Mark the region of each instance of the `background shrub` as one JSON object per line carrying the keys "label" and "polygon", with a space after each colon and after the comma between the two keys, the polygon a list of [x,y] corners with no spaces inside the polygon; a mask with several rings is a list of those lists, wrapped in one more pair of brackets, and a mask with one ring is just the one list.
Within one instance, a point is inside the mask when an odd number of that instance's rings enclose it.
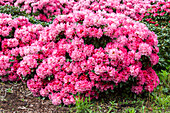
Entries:
{"label": "background shrub", "polygon": [[30,15],[24,11],[21,11],[21,8],[13,6],[5,5],[4,6],[0,6],[0,13],[4,13],[9,14],[11,15],[13,19],[19,17],[19,16],[23,16],[29,19],[29,23],[30,22],[33,24],[40,24],[45,27],[46,26],[50,26],[48,25],[52,23],[52,21],[50,22],[43,22],[39,20],[35,19],[36,18]]}
{"label": "background shrub", "polygon": [[148,10],[145,14],[144,19],[143,17],[142,22],[146,24],[149,29],[157,34],[158,38],[158,43],[159,51],[158,56],[159,54],[159,60],[158,64],[154,66],[154,69],[160,71],[162,69],[167,69],[165,68],[170,67],[170,48],[170,29],[170,2],[166,1],[163,1],[155,2]]}
{"label": "background shrub", "polygon": [[159,54],[159,60],[158,64],[154,66],[155,71],[156,70],[160,70],[159,71],[162,69],[166,69],[166,67],[170,67],[170,58],[169,60],[170,56],[170,48],[169,50],[170,46],[170,37],[169,39],[170,35],[170,27],[169,25],[166,27],[161,28],[163,27],[156,27],[152,24],[148,25],[147,25],[150,30],[155,32],[157,34],[158,38],[158,43],[159,51],[158,56]]}

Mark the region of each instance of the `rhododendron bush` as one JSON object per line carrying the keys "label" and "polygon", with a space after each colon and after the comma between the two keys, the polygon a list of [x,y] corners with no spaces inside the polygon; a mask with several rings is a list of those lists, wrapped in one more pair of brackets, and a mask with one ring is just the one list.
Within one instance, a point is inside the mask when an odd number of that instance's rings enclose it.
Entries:
{"label": "rhododendron bush", "polygon": [[[75,9],[74,11],[64,15],[57,15],[52,24],[45,27],[39,24],[31,24],[28,19],[22,16],[12,19],[11,15],[4,14],[0,13],[0,35],[1,39],[0,65],[0,76],[1,81],[20,81],[25,82],[34,96],[38,96],[49,97],[52,101],[53,104],[58,105],[62,103],[66,105],[75,104],[75,97],[79,93],[83,96],[89,96],[92,98],[98,98],[101,92],[114,89],[118,84],[123,84],[127,82],[132,78],[134,81],[131,86],[131,91],[137,94],[139,94],[145,91],[152,92],[155,87],[159,84],[159,79],[152,67],[152,66],[157,64],[159,60],[157,53],[159,52],[157,36],[155,33],[150,31],[144,24],[134,20],[122,13],[108,13],[104,10],[96,10],[88,8],[83,10],[79,9]],[[35,9],[34,13],[40,6],[41,0],[37,0],[37,4],[34,3]],[[51,0],[43,1],[41,5],[45,4]],[[55,7],[54,3],[48,5]],[[72,8],[69,4],[67,8]],[[89,1],[91,4],[96,2]],[[27,5],[30,5],[27,0]],[[19,3],[19,0],[15,3]],[[69,2],[74,2],[70,0]]]}
{"label": "rhododendron bush", "polygon": [[6,5],[6,4],[15,6],[20,7],[22,11],[25,11],[31,15],[33,15],[38,19],[42,19],[40,20],[49,22],[52,18],[51,17],[55,15],[64,14],[68,14],[74,11],[88,9],[95,12],[95,11],[102,10],[106,11],[109,13],[114,13],[112,12],[118,13],[122,13],[126,15],[131,17],[136,20],[140,20],[144,17],[144,13],[148,11],[146,10],[151,7],[151,4],[159,0],[2,0],[0,3],[0,5]]}

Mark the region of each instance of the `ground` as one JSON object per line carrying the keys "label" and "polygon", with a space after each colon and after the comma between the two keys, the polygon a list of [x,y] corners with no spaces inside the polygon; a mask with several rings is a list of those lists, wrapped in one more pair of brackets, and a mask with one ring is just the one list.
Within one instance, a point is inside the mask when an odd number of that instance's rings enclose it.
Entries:
{"label": "ground", "polygon": [[44,99],[36,97],[34,97],[25,84],[21,82],[17,83],[9,83],[11,82],[6,83],[0,82],[0,113],[67,113],[79,111],[82,113],[85,113],[85,111],[95,113],[110,113],[114,112],[119,113],[121,112],[126,113],[149,113],[162,112],[169,113],[170,109],[170,106],[165,106],[165,108],[163,108],[155,103],[155,102],[150,100],[148,95],[144,97],[144,95],[135,99],[131,99],[129,93],[125,99],[121,94],[122,94],[121,90],[117,89],[115,89],[115,93],[111,94],[113,93],[105,94],[107,93],[100,94],[99,100],[95,100],[90,103],[92,104],[87,104],[83,103],[75,106],[67,106],[61,105],[59,106],[53,105],[49,99]]}
{"label": "ground", "polygon": [[69,108],[67,107],[57,107],[51,103],[51,101],[47,99],[45,100],[39,99],[33,96],[29,90],[26,86],[26,84],[20,83],[16,84],[10,83],[2,83],[1,81],[0,86],[0,113],[2,112],[9,113],[16,112],[21,113],[19,112],[36,113],[47,113],[60,112],[62,113],[69,112]]}

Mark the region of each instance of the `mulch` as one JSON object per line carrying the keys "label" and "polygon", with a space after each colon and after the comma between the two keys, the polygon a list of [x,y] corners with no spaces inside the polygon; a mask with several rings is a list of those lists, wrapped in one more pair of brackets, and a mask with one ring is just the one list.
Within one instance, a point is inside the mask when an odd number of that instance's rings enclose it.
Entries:
{"label": "mulch", "polygon": [[69,112],[70,107],[60,107],[52,104],[51,102],[52,101],[48,99],[42,100],[44,99],[39,99],[33,96],[32,94],[27,87],[26,84],[20,83],[15,84],[11,83],[4,83],[0,82],[0,113],[65,113]]}

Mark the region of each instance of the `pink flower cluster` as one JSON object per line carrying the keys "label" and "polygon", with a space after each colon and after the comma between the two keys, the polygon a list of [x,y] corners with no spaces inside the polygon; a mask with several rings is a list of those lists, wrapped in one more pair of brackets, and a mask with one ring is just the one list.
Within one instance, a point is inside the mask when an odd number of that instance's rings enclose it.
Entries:
{"label": "pink flower cluster", "polygon": [[[9,15],[0,13],[0,45],[1,43],[0,50],[1,50],[0,57],[1,57],[0,64],[0,70],[1,80],[4,81],[10,80],[11,81],[16,81],[20,80],[20,78],[18,74],[16,73],[19,66],[19,62],[16,57],[17,56],[19,55],[19,49],[16,47],[22,46],[19,44],[21,44],[19,40],[13,36],[15,35],[11,33],[14,31],[12,30],[13,28],[18,29],[22,26],[28,26],[30,24],[27,18],[23,17],[22,16],[14,19],[13,20],[11,15]],[[14,54],[12,55],[11,56],[12,50]],[[7,37],[9,38],[6,38]],[[16,51],[13,51],[14,50]]]}
{"label": "pink flower cluster", "polygon": [[23,46],[29,45],[35,42],[38,38],[40,34],[40,31],[44,28],[40,25],[31,25],[27,26],[24,26],[19,29],[17,29],[14,35],[14,39],[15,37],[19,42],[20,40],[20,47]]}
{"label": "pink flower cluster", "polygon": [[137,93],[137,94],[141,93],[143,89],[143,85],[145,84],[144,90],[145,89],[147,91],[152,92],[155,86],[156,87],[159,83],[160,82],[158,77],[153,69],[151,67],[146,70],[142,70],[142,72],[140,69],[139,74],[137,78],[138,81],[136,86],[132,86],[132,87],[131,91]]}
{"label": "pink flower cluster", "polygon": [[7,24],[11,25],[9,24],[13,22],[12,21],[11,15],[3,14],[1,12],[0,17],[0,35],[5,37],[6,35],[7,37],[12,30],[12,26],[7,26]]}
{"label": "pink flower cluster", "polygon": [[[153,16],[157,16],[158,15],[162,16],[166,13],[165,12],[170,13],[170,8],[169,10],[170,6],[169,7],[170,3],[168,0],[167,2],[163,1],[160,1],[155,4],[153,5],[152,6],[151,8],[153,9],[148,12],[153,13],[154,13]],[[159,11],[166,11],[159,14],[156,13]]]}
{"label": "pink flower cluster", "polygon": [[0,77],[2,78],[0,78],[2,81],[6,81],[10,80],[11,81],[17,81],[19,80],[18,76],[19,77],[16,73],[17,67],[18,69],[18,64],[14,57],[5,55],[2,54],[4,53],[0,53]]}
{"label": "pink flower cluster", "polygon": [[131,17],[136,20],[141,20],[143,17],[145,12],[147,12],[147,9],[150,8],[152,2],[156,2],[158,0],[16,0],[15,2],[12,0],[2,0],[2,5],[8,4],[12,4],[17,7],[19,7],[27,13],[32,14],[38,14],[38,16],[34,16],[38,19],[40,19],[43,21],[50,21],[51,19],[50,15],[51,16],[63,14],[68,14],[79,10],[81,11],[86,10],[90,10],[95,12],[99,10],[105,11],[109,13],[114,13],[112,12],[118,13],[122,13],[126,15]]}
{"label": "pink flower cluster", "polygon": [[13,5],[14,4],[14,0],[1,0],[0,3],[0,5]]}
{"label": "pink flower cluster", "polygon": [[28,18],[27,20],[26,18],[21,16],[18,18],[12,20],[12,16],[7,14],[0,13],[0,35],[4,37],[8,36],[9,34],[10,36],[10,31],[11,33],[13,26],[14,28],[18,28],[18,26],[20,26],[24,25],[29,24]]}
{"label": "pink flower cluster", "polygon": [[[153,32],[149,31],[147,27],[143,24],[135,21],[123,14],[119,13],[107,13],[106,11],[102,10],[94,12],[94,11],[83,9],[85,10],[75,11],[66,15],[58,15],[55,19],[52,24],[47,27],[43,27],[40,25],[33,25],[26,18],[22,17],[11,19],[11,15],[5,15],[2,26],[11,26],[10,29],[15,28],[14,32],[9,38],[9,32],[3,35],[1,46],[2,50],[0,53],[0,75],[2,81],[9,80],[16,80],[20,79],[26,82],[28,87],[34,96],[38,96],[49,97],[52,101],[53,104],[58,105],[62,103],[66,105],[75,104],[75,100],[73,96],[79,93],[82,96],[91,96],[91,98],[98,98],[100,92],[106,91],[110,89],[113,90],[115,85],[126,82],[131,77],[138,80],[132,87],[131,91],[138,94],[143,92],[143,90],[151,92],[159,83],[159,79],[155,72],[149,65],[150,61],[152,66],[158,63],[159,58],[157,54],[159,51],[157,37]],[[103,47],[96,48],[95,45],[90,44],[85,41],[89,39],[99,40],[103,38],[111,40],[110,42],[105,45],[99,45]],[[148,58],[148,65],[144,64],[144,56]],[[52,0],[43,1],[42,7],[50,1]],[[4,23],[5,19],[11,20],[10,22]],[[24,3],[30,3],[29,1]],[[117,2],[113,2],[115,5]],[[80,0],[79,2],[84,2]],[[89,4],[82,4],[85,5]],[[93,6],[98,7],[94,5]]]}
{"label": "pink flower cluster", "polygon": [[[51,18],[48,17],[50,16],[62,14],[67,14],[71,12],[72,12],[72,8],[75,2],[74,0],[16,0],[16,3],[15,1],[14,6],[19,7],[21,7],[21,10],[26,11],[26,13],[32,14],[34,13],[38,13],[36,12],[40,13],[37,17],[36,15],[37,20],[38,19],[41,19],[43,21],[50,21]],[[41,13],[39,12],[41,11],[44,13]]]}

